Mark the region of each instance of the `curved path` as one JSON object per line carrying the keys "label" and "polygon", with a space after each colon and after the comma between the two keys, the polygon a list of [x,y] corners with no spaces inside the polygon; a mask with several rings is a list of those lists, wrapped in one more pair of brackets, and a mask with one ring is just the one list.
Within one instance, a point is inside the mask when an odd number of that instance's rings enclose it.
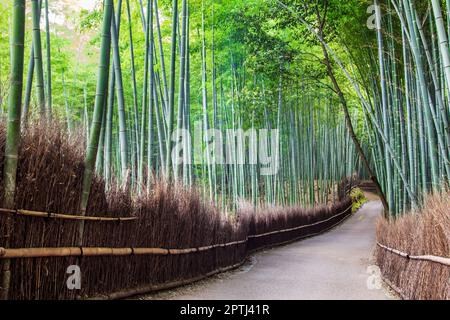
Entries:
{"label": "curved path", "polygon": [[264,251],[254,255],[245,266],[235,271],[223,274],[184,288],[145,297],[143,299],[190,299],[227,300],[231,299],[244,300],[281,300],[314,299],[390,299],[394,298],[386,289],[368,290],[367,281],[370,275],[367,269],[372,263],[372,254],[375,243],[375,231],[376,219],[380,216],[381,208],[381,203],[377,201],[371,201],[345,222],[329,232],[315,237],[288,245]]}

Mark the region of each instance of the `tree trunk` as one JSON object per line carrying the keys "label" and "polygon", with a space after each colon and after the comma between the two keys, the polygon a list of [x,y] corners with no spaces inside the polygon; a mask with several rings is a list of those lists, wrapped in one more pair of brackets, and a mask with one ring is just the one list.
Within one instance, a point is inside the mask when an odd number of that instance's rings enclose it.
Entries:
{"label": "tree trunk", "polygon": [[[364,166],[368,172],[371,180],[374,183],[377,193],[379,196],[384,208],[384,213],[385,217],[389,217],[389,206],[384,193],[378,180],[373,170],[370,165],[370,163],[363,150],[360,142],[355,133],[351,118],[349,112],[347,102],[334,74],[334,73],[328,53],[327,49],[323,43],[320,41],[324,57],[324,63],[326,66],[329,77],[337,94],[345,115],[346,125],[351,138],[356,148],[358,154],[362,161]],[[323,39],[323,30],[325,23],[326,17],[321,18],[319,11],[317,11],[317,15],[320,26],[318,31],[319,37]]]}

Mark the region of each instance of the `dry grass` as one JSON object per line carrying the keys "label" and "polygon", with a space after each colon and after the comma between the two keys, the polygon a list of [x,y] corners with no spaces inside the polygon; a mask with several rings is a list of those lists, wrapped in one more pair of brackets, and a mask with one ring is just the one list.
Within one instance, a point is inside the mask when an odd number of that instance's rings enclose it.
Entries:
{"label": "dry grass", "polygon": [[[329,217],[349,206],[351,201],[348,197],[336,205],[309,210],[297,208],[278,208],[266,209],[256,213],[245,207],[228,219],[215,208],[204,202],[196,189],[186,191],[183,187],[157,180],[150,193],[131,198],[128,191],[115,187],[106,194],[103,180],[97,177],[94,181],[87,215],[104,216],[137,216],[139,220],[127,222],[86,222],[83,243],[90,247],[133,247],[192,248],[244,240],[252,234],[284,229],[315,222]],[[244,260],[251,250],[275,244],[324,230],[346,216],[342,215],[323,224],[294,231],[250,240],[243,244],[178,256],[151,256],[54,258],[12,259],[12,274],[10,299],[70,299],[91,297],[144,286],[155,285],[194,278],[220,268],[234,265]],[[83,168],[84,146],[79,144],[80,137],[69,138],[58,126],[51,128],[33,125],[24,133],[20,151],[17,194],[15,201],[16,208],[70,214],[77,214],[79,206]],[[13,235],[10,242],[12,248],[45,247],[69,247],[76,245],[76,234],[79,222],[26,217],[14,217]],[[69,291],[66,287],[66,267],[78,263],[82,272],[82,291]],[[5,240],[4,235],[5,215],[0,214],[0,247],[4,246]],[[5,133],[4,125],[0,125],[0,154],[4,155]],[[2,182],[3,158],[0,158],[0,186]],[[4,196],[0,187],[0,197]]]}
{"label": "dry grass", "polygon": [[[412,255],[432,255],[444,257],[450,257],[450,194],[429,196],[423,210],[401,218],[394,222],[390,223],[383,219],[378,222],[377,231],[378,241],[382,244]],[[385,278],[401,289],[403,294],[410,299],[435,299],[446,300],[450,299],[450,267],[433,262],[410,260],[399,256],[377,247],[376,256],[379,265]]]}

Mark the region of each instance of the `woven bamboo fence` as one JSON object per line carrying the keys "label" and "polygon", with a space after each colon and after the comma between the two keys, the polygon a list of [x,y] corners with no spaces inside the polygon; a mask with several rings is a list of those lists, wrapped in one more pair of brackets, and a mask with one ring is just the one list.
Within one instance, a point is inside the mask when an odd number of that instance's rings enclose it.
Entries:
{"label": "woven bamboo fence", "polygon": [[[15,225],[11,248],[0,248],[0,259],[12,259],[12,281],[9,299],[60,299],[117,298],[182,285],[237,266],[244,262],[248,255],[256,250],[310,236],[324,231],[339,223],[351,213],[351,200],[347,199],[331,207],[324,207],[313,210],[305,210],[290,208],[285,213],[274,209],[234,221],[225,221],[202,205],[196,213],[189,215],[178,210],[163,213],[154,208],[141,209],[133,220],[85,220],[86,232],[83,240],[87,247],[73,247],[78,220],[31,215],[14,215]],[[78,265],[82,273],[82,289],[73,291],[66,287],[66,269],[71,265]],[[0,222],[6,215],[14,213],[1,211]],[[198,205],[197,199],[190,205]]]}
{"label": "woven bamboo fence", "polygon": [[[129,190],[114,187],[106,193],[104,182],[99,178],[94,178],[86,217],[78,216],[80,205],[84,153],[76,136],[68,137],[63,129],[31,126],[23,134],[20,152],[14,210],[0,209],[0,271],[5,260],[11,261],[11,282],[8,299],[58,299],[121,298],[131,295],[182,285],[242,264],[251,252],[265,247],[284,243],[319,233],[337,224],[350,214],[351,199],[346,197],[336,204],[307,210],[299,208],[273,208],[261,209],[256,212],[251,209],[241,210],[227,217],[216,208],[206,203],[195,189],[186,191],[183,187],[158,181],[154,182],[150,193],[131,197]],[[70,265],[79,265],[81,272],[81,290],[69,290],[66,283],[69,276],[66,272]],[[0,154],[4,154],[5,134],[4,124],[0,124]],[[84,222],[83,247],[77,247],[79,224]],[[0,183],[3,175],[3,158],[0,158]],[[8,233],[7,220],[14,221]],[[3,183],[0,184],[0,197],[3,197]]]}

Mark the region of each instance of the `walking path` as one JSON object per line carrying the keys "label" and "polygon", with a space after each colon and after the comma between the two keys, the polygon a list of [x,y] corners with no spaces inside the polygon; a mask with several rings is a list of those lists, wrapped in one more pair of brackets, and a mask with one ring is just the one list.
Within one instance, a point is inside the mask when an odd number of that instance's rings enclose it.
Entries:
{"label": "walking path", "polygon": [[228,300],[232,299],[243,300],[285,300],[308,299],[358,299],[369,300],[390,299],[395,298],[385,288],[374,290],[368,290],[367,281],[371,275],[367,270],[372,264],[372,254],[375,243],[375,225],[382,209],[380,201],[370,201],[360,210],[341,225],[329,232],[306,240],[264,251],[253,256],[246,265],[235,271],[226,273],[184,288],[145,297],[144,299],[189,299]]}

